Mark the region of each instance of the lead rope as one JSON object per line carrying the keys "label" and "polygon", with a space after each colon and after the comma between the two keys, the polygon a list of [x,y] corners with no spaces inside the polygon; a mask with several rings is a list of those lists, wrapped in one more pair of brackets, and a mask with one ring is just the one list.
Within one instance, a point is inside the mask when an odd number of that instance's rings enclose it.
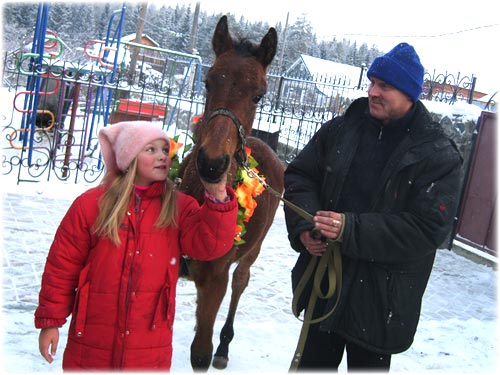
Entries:
{"label": "lead rope", "polygon": [[[303,275],[302,275],[293,294],[292,305],[292,311],[294,316],[298,318],[300,314],[297,310],[298,301],[303,292],[309,280],[313,277],[313,286],[305,312],[301,331],[295,353],[290,366],[289,372],[296,372],[300,362],[307,338],[310,325],[318,323],[328,318],[335,310],[338,304],[340,298],[342,282],[342,262],[339,242],[327,239],[327,249],[321,257],[312,256]],[[250,178],[257,178],[260,183],[273,195],[278,198],[291,209],[300,216],[308,221],[313,222],[313,215],[312,215],[298,206],[283,198],[281,194],[275,190],[263,179],[255,172],[249,168],[245,163],[240,163]],[[329,299],[333,296],[336,291],[337,295],[335,303],[331,310],[322,316],[313,319],[313,315],[317,299]],[[321,289],[321,283],[326,273],[328,280],[328,290],[324,294]]]}
{"label": "lead rope", "polygon": [[[340,298],[342,283],[342,269],[340,247],[338,242],[327,240],[328,245],[327,250],[319,259],[318,267],[314,273],[313,286],[309,299],[308,305],[305,311],[303,323],[296,349],[290,367],[289,372],[296,372],[300,363],[305,345],[306,343],[310,325],[318,323],[328,318],[335,310],[339,302]],[[303,292],[308,281],[312,276],[319,257],[312,257],[293,294],[292,310],[297,319],[299,315],[297,311],[297,302]],[[336,291],[337,293],[336,302],[330,311],[320,317],[313,319],[313,315],[317,299],[328,299],[332,297]],[[321,287],[321,282],[326,272],[328,279],[328,291],[322,294]]]}

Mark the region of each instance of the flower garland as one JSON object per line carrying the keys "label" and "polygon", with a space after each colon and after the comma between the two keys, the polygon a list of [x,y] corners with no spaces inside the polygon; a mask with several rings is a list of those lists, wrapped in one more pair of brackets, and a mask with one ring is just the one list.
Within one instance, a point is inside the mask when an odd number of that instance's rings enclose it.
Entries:
{"label": "flower garland", "polygon": [[[246,233],[246,228],[245,223],[249,222],[257,205],[255,198],[261,194],[266,189],[257,178],[249,176],[248,171],[241,167],[239,167],[236,172],[233,187],[238,203],[238,209],[237,220],[235,229],[234,244],[241,245],[245,243],[243,237]],[[169,177],[174,182],[178,176],[180,164],[179,150],[182,148],[183,144],[178,142],[179,135],[170,139],[170,150],[169,155],[172,162]],[[254,157],[251,154],[251,149],[246,146],[245,151],[247,155],[247,165],[252,174],[259,175],[261,179],[265,181],[265,177],[260,174],[257,168],[258,164]],[[187,144],[182,153],[183,157],[192,148],[193,144]]]}
{"label": "flower garland", "polygon": [[[241,238],[245,235],[246,231],[245,223],[249,221],[252,216],[257,205],[255,198],[261,194],[266,189],[257,178],[249,176],[248,171],[241,167],[236,170],[236,174],[233,187],[238,201],[239,207],[237,219],[235,238],[235,245],[240,245],[246,242]],[[246,146],[245,151],[247,155],[247,162],[248,168],[256,175],[260,173],[256,167],[259,165],[251,154],[251,149]],[[265,180],[265,176],[259,175],[264,180]]]}
{"label": "flower garland", "polygon": [[[178,142],[179,135],[175,135],[177,136],[170,138],[169,156],[171,160],[171,165],[169,173],[169,177],[174,183],[178,175],[180,166],[180,162],[179,151],[183,145],[183,143]],[[183,156],[191,149],[192,145],[190,144],[184,148],[184,150],[182,154]]]}

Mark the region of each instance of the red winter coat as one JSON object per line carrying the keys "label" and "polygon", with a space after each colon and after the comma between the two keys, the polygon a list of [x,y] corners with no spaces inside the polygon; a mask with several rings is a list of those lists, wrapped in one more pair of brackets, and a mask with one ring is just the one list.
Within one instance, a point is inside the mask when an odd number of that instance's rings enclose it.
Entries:
{"label": "red winter coat", "polygon": [[172,348],[172,327],[174,319],[176,286],[180,256],[185,255],[200,260],[209,260],[222,256],[232,248],[238,203],[230,190],[231,201],[227,203],[214,203],[208,200],[200,207],[192,197],[178,192],[178,227],[156,228],[155,224],[160,212],[160,197],[163,187],[163,183],[154,183],[137,202],[135,209],[133,199],[119,232],[121,246],[115,246],[110,240],[101,238],[93,234],[92,228],[98,214],[98,202],[105,189],[101,186],[88,190],[74,201],[60,224],[49,252],[43,275],[38,307],[35,313],[35,327],[40,328],[63,326],[68,316],[72,315],[63,362],[63,369],[125,369],[129,370],[156,369],[168,370],[171,364]]}

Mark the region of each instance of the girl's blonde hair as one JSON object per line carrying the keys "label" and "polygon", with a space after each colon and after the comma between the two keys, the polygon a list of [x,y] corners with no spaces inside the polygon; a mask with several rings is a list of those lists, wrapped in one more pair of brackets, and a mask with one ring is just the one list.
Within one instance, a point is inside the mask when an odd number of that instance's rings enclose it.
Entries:
{"label": "girl's blonde hair", "polygon": [[[99,212],[94,227],[94,232],[99,235],[109,239],[117,245],[120,245],[119,233],[119,229],[127,212],[131,198],[133,200],[134,185],[137,169],[137,158],[134,158],[127,171],[123,173],[106,172],[102,183],[109,186],[99,201]],[[159,217],[155,224],[155,227],[177,226],[175,219],[177,215],[176,190],[173,182],[168,178],[164,181],[165,185],[163,193],[161,197],[161,209]]]}

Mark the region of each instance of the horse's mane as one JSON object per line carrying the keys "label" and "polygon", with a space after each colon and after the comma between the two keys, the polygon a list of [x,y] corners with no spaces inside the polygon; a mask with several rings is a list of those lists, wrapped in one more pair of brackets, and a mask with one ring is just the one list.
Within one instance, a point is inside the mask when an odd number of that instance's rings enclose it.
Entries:
{"label": "horse's mane", "polygon": [[247,38],[243,38],[238,40],[233,40],[235,50],[239,56],[246,57],[254,56],[256,53],[258,46],[258,45],[254,43],[249,39]]}

